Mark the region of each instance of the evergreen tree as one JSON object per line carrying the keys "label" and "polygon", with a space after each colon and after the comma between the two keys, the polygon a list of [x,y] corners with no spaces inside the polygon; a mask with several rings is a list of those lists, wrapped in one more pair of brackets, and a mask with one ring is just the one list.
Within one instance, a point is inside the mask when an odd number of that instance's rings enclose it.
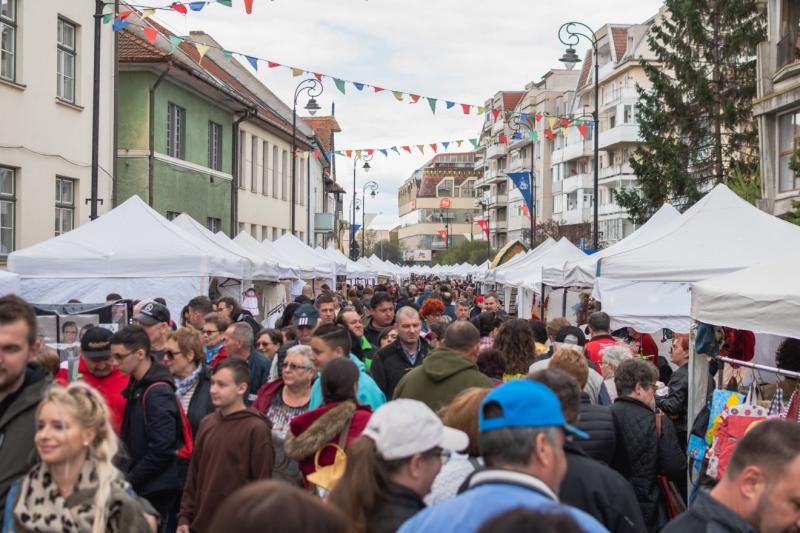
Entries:
{"label": "evergreen tree", "polygon": [[651,26],[646,38],[656,60],[641,59],[641,63],[651,84],[649,90],[638,86],[639,100],[636,106],[642,140],[631,157],[631,165],[638,178],[638,188],[619,191],[617,202],[627,209],[633,222],[643,223],[667,200],[682,210],[696,202],[708,187],[726,181],[733,172],[751,176],[758,168],[757,129],[752,117],[752,100],[756,95],[756,45],[765,39],[766,15],[755,0],[665,0],[664,16]]}

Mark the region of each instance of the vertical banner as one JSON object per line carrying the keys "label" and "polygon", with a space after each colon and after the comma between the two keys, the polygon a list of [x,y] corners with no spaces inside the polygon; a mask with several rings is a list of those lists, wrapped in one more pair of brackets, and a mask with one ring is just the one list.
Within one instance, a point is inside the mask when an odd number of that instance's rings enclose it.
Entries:
{"label": "vertical banner", "polygon": [[489,223],[488,219],[479,219],[475,221],[475,222],[479,225],[488,239],[489,236]]}
{"label": "vertical banner", "polygon": [[350,230],[350,241],[352,242],[354,239],[356,234],[362,226],[359,224],[352,224]]}
{"label": "vertical banner", "polygon": [[512,180],[514,184],[520,191],[526,203],[529,212],[534,213],[533,209],[531,189],[531,174],[527,171],[523,171],[521,172],[507,172],[506,175]]}

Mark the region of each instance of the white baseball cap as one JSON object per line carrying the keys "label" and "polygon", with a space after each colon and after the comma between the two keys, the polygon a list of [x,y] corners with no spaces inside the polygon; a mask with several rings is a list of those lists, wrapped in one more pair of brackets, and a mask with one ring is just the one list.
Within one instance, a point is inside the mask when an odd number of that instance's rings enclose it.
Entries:
{"label": "white baseball cap", "polygon": [[439,447],[446,450],[461,451],[469,446],[469,439],[465,432],[444,426],[438,416],[426,405],[420,401],[409,399],[398,399],[384,404],[373,413],[363,434],[374,441],[377,449],[383,459],[390,460],[403,459]]}

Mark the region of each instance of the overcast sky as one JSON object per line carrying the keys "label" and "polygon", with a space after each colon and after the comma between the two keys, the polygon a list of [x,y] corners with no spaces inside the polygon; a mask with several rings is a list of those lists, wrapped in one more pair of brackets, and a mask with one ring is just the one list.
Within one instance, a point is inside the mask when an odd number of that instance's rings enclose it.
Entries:
{"label": "overcast sky", "polygon": [[[528,81],[537,80],[549,69],[561,67],[558,60],[564,49],[556,37],[560,24],[576,19],[597,29],[604,23],[639,23],[655,14],[662,2],[657,0],[547,0],[543,1],[413,0],[255,0],[252,15],[245,15],[242,0],[233,0],[233,8],[215,4],[187,15],[159,11],[156,19],[180,35],[188,35],[190,30],[204,30],[226,48],[289,65],[388,88],[448,100],[481,105],[498,90],[521,90]],[[336,136],[337,149],[426,144],[426,156],[413,149],[414,155],[375,155],[369,175],[358,169],[357,190],[370,178],[380,183],[380,194],[367,202],[367,213],[381,213],[372,227],[390,225],[397,219],[397,187],[432,156],[428,143],[477,137],[482,118],[475,115],[465,116],[459,108],[439,109],[434,117],[424,99],[413,105],[395,100],[391,93],[358,92],[349,83],[343,96],[330,81],[325,81],[325,91],[318,100],[327,114],[335,101],[337,118],[343,131]],[[289,70],[259,68],[258,77],[289,105],[299,78],[293,78]],[[352,199],[352,159],[337,157],[337,180],[348,192],[346,211]],[[169,1],[142,0],[136,4],[163,6]],[[577,51],[581,57],[587,46],[583,42]]]}

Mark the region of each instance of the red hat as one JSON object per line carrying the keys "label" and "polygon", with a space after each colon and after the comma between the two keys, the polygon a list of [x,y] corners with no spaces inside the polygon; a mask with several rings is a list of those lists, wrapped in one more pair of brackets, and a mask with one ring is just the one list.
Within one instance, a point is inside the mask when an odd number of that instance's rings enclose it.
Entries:
{"label": "red hat", "polygon": [[484,297],[482,296],[477,296],[475,299],[475,303],[482,303],[484,301]]}

